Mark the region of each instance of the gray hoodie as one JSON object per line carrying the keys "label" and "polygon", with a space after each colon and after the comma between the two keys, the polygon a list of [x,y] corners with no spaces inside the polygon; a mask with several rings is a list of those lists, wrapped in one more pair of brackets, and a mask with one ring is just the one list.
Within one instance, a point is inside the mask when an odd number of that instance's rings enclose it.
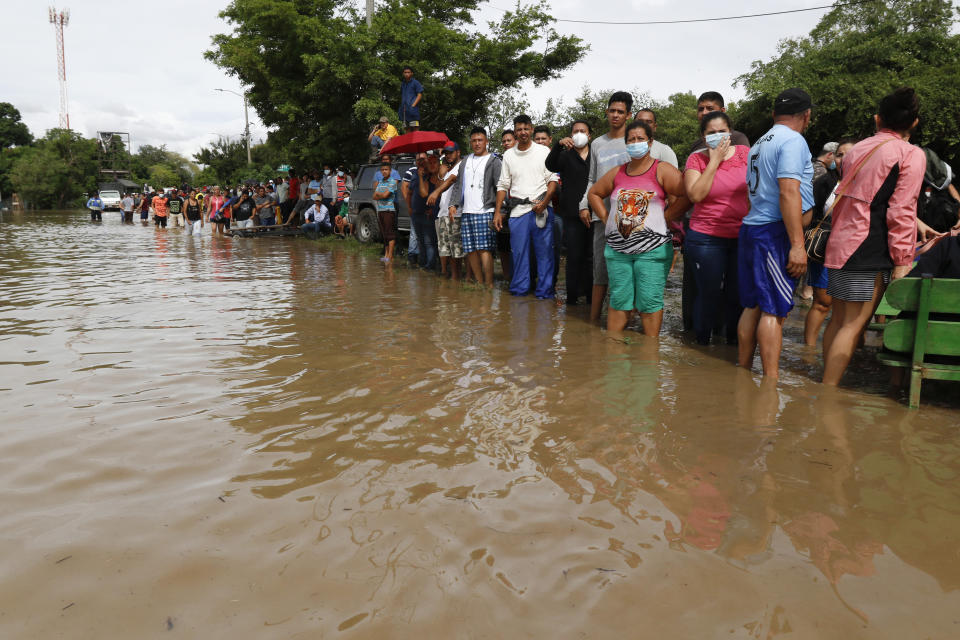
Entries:
{"label": "gray hoodie", "polygon": [[[502,162],[496,154],[490,154],[490,158],[485,164],[483,179],[483,207],[493,209],[495,206],[498,182],[500,177]],[[459,210],[464,200],[464,183],[466,171],[461,170],[456,181],[453,186],[450,201],[450,206],[455,207]],[[464,160],[464,165],[476,154],[472,154]]]}

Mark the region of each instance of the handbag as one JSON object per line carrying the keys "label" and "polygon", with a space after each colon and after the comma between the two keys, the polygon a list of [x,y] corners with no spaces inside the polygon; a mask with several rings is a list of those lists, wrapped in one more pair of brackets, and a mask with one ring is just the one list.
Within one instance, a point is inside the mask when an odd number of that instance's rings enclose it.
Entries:
{"label": "handbag", "polygon": [[851,184],[859,171],[870,157],[882,146],[894,139],[888,139],[876,145],[863,159],[854,170],[849,179],[844,182],[842,179],[844,189],[837,189],[835,199],[816,226],[807,230],[804,235],[804,247],[808,260],[822,264],[824,261],[832,223],[832,211],[843,196],[847,186]]}

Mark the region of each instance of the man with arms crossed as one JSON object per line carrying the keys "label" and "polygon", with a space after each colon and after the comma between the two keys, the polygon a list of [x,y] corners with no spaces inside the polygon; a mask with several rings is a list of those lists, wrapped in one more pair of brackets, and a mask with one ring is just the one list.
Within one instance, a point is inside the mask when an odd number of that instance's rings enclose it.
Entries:
{"label": "man with arms crossed", "polygon": [[[631,158],[627,153],[624,138],[627,119],[632,111],[633,97],[629,92],[619,91],[611,95],[606,112],[609,128],[608,132],[591,143],[590,163],[586,188],[580,203],[580,218],[585,224],[589,221],[592,227],[593,245],[593,278],[590,319],[593,323],[599,321],[608,287],[608,278],[604,253],[606,244],[604,224],[588,210],[587,194],[594,183],[607,173],[610,169],[628,163]],[[605,203],[609,210],[609,198]]]}
{"label": "man with arms crossed", "polygon": [[783,322],[793,306],[793,296],[797,281],[807,270],[801,215],[813,206],[812,165],[810,152],[802,133],[810,124],[812,104],[809,94],[794,87],[779,94],[774,103],[774,125],[750,150],[747,177],[750,207],[739,232],[739,276],[740,301],[744,309],[738,324],[738,365],[750,369],[758,343],[764,377],[778,378]]}

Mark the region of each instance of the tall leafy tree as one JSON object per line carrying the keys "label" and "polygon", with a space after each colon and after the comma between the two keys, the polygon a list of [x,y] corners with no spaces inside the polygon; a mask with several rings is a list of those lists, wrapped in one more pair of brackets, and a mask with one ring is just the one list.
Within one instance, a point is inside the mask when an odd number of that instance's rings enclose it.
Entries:
{"label": "tall leafy tree", "polygon": [[960,50],[960,36],[951,32],[958,11],[949,0],[877,0],[853,5],[838,5],[825,15],[807,37],[782,41],[776,57],[766,62],[755,61],[751,70],[738,79],[749,97],[740,107],[735,118],[737,126],[754,140],[770,126],[773,98],[783,89],[797,85],[807,90],[815,102],[814,119],[806,135],[816,152],[824,142],[846,136],[868,136],[874,131],[872,118],[881,97],[900,86],[912,86],[917,90],[921,103],[920,143],[930,146],[955,167],[960,168]]}
{"label": "tall leafy tree", "polygon": [[22,153],[22,147],[31,143],[33,138],[26,124],[21,121],[21,114],[15,106],[7,102],[0,102],[0,193],[6,197],[10,195],[13,189],[10,179],[10,171],[14,162]]}
{"label": "tall leafy tree", "polygon": [[11,167],[10,177],[14,187],[31,206],[38,208],[62,208],[73,205],[83,194],[96,188],[98,144],[96,140],[83,138],[78,132],[62,129],[50,129],[44,138],[38,140],[34,146],[24,150]]}
{"label": "tall leafy tree", "polygon": [[233,27],[232,33],[216,35],[206,56],[249,87],[248,97],[263,122],[285,140],[294,164],[362,158],[372,121],[385,114],[396,123],[402,66],[410,65],[425,88],[421,110],[422,128],[440,130],[456,136],[473,123],[483,120],[490,100],[503,88],[531,80],[536,84],[555,77],[581,59],[587,48],[578,37],[557,34],[545,0],[516,8],[489,25],[489,35],[478,32],[470,12],[480,6],[480,0],[451,3],[444,0],[380,0],[369,29],[362,12],[350,0],[233,0],[220,15]]}
{"label": "tall leafy tree", "polygon": [[26,124],[21,121],[21,115],[18,109],[8,102],[0,102],[0,149],[5,149],[14,146],[22,146],[30,144],[33,138]]}

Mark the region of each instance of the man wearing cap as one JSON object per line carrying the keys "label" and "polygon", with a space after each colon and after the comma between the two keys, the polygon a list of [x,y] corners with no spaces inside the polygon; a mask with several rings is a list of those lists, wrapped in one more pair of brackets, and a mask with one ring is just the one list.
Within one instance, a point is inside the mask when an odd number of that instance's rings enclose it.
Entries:
{"label": "man wearing cap", "polygon": [[436,223],[438,252],[440,259],[441,275],[446,275],[449,264],[451,276],[456,281],[460,276],[460,266],[463,256],[461,236],[461,216],[449,212],[452,188],[458,177],[461,163],[459,147],[457,143],[450,141],[443,148],[444,167],[441,171],[442,181],[439,187],[427,197],[428,207],[438,203],[438,213]]}
{"label": "man wearing cap", "polygon": [[333,229],[330,220],[329,210],[322,202],[320,194],[314,194],[310,196],[312,204],[305,212],[305,222],[301,227],[304,233],[310,232],[314,233],[329,232]]}
{"label": "man wearing cap", "polygon": [[368,138],[372,148],[372,152],[376,155],[379,151],[386,143],[390,139],[399,134],[397,130],[389,121],[386,116],[380,118],[378,123],[372,130]]}
{"label": "man wearing cap", "polygon": [[774,126],[756,142],[750,150],[747,173],[750,209],[740,229],[738,250],[740,301],[744,309],[738,325],[738,365],[745,368],[752,367],[755,349],[759,347],[764,376],[778,379],[783,321],[793,306],[793,295],[798,280],[806,271],[807,264],[801,218],[803,213],[813,206],[813,169],[809,148],[801,133],[810,125],[812,102],[805,90],[795,88],[783,91],[776,98],[773,112]]}
{"label": "man wearing cap", "polygon": [[819,156],[813,160],[814,175],[813,179],[816,180],[830,171],[836,173],[837,165],[835,155],[839,143],[830,141],[826,143],[823,147]]}

